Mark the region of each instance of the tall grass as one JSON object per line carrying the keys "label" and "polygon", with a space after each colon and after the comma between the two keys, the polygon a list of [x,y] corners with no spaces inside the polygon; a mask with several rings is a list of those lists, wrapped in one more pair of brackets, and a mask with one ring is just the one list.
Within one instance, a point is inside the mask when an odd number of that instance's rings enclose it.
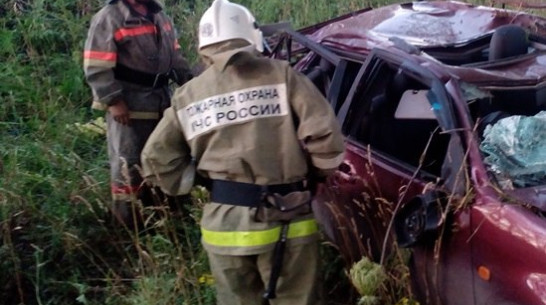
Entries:
{"label": "tall grass", "polygon": [[[204,193],[194,193],[194,205],[186,205],[173,212],[162,204],[145,208],[146,230],[138,234],[113,225],[109,211],[109,175],[104,134],[91,131],[80,126],[103,115],[90,111],[91,94],[83,78],[81,54],[89,20],[105,1],[99,0],[3,0],[0,4],[0,150],[0,304],[37,304],[41,305],[86,304],[215,304],[215,298],[205,256],[199,244],[199,205],[205,198]],[[252,10],[261,24],[289,20],[296,29],[352,10],[397,1],[317,0],[238,0]],[[175,22],[185,54],[194,65],[198,59],[195,51],[197,24],[209,1],[165,0],[165,7]],[[332,261],[338,259],[337,255],[324,248],[327,259],[324,270],[326,276],[343,277]]]}

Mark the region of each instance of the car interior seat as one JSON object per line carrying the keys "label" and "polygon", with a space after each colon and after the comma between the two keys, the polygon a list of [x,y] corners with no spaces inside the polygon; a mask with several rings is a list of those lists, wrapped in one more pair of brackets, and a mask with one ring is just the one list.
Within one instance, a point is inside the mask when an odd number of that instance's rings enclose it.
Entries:
{"label": "car interior seat", "polygon": [[311,81],[319,90],[322,94],[326,96],[328,90],[329,82],[335,66],[324,58],[321,58],[318,64],[313,66],[306,74],[306,75]]}
{"label": "car interior seat", "polygon": [[390,80],[386,80],[388,84],[384,93],[373,98],[371,102],[370,112],[373,119],[373,121],[370,125],[370,144],[375,148],[381,151],[391,154],[396,150],[397,145],[396,140],[396,136],[393,123],[394,123],[394,113],[403,94],[409,84],[408,79],[402,72],[398,71]]}
{"label": "car interior seat", "polygon": [[496,29],[491,38],[489,49],[489,61],[497,60],[509,57],[526,54],[530,45],[527,31],[520,26],[514,25],[504,25]]}
{"label": "car interior seat", "polygon": [[488,125],[492,125],[499,121],[499,120],[510,116],[510,114],[506,112],[502,111],[494,111],[484,116],[480,121],[477,127],[477,132],[479,136],[483,139],[484,132],[486,128]]}
{"label": "car interior seat", "polygon": [[[535,112],[541,105],[541,101],[546,100],[545,90],[526,90],[510,91],[499,91],[493,92],[493,96],[480,99],[475,104],[471,106],[474,118],[480,118],[477,127],[477,133],[481,137],[486,126],[495,122],[499,119],[510,114],[527,114]],[[489,43],[488,58],[489,61],[494,61],[521,55],[527,54],[530,46],[530,43],[527,31],[523,27],[516,25],[504,25],[497,28],[494,32]]]}
{"label": "car interior seat", "polygon": [[[395,113],[405,92],[409,90],[426,90],[425,85],[408,76],[399,70],[394,76],[388,86],[384,95],[376,97],[372,102],[372,116],[374,121],[371,125],[372,130],[370,140],[371,146],[378,150],[393,156],[402,161],[413,166],[418,166],[421,159],[421,156],[426,148],[426,152],[422,168],[433,174],[439,175],[442,163],[446,153],[449,136],[445,134],[440,134],[440,130],[436,119],[423,118],[396,118]],[[427,149],[427,145],[432,135],[432,139]]]}

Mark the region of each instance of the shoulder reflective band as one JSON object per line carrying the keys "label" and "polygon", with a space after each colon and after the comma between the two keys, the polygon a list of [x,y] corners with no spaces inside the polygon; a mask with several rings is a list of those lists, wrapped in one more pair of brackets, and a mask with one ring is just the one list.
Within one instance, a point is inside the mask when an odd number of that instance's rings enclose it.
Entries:
{"label": "shoulder reflective band", "polygon": [[[211,231],[201,228],[203,241],[211,245],[217,246],[240,247],[260,246],[275,243],[279,238],[281,227],[279,224],[279,226],[268,230],[260,231],[231,231],[227,232],[215,231]],[[316,221],[313,219],[292,223],[289,225],[288,234],[288,239],[308,236],[318,232],[318,227]]]}

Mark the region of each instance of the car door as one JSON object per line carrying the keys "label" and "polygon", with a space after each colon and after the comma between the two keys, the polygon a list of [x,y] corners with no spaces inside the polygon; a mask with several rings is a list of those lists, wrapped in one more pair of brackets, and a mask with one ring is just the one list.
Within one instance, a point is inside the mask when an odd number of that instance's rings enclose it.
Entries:
{"label": "car door", "polygon": [[[320,191],[315,202],[315,211],[327,234],[338,247],[348,264],[355,263],[363,254],[378,262],[385,262],[394,249],[395,230],[413,230],[417,224],[411,221],[424,215],[424,206],[434,206],[434,202],[455,200],[445,186],[454,177],[448,177],[454,170],[453,160],[462,160],[462,156],[450,156],[463,151],[456,133],[447,131],[456,129],[450,97],[440,81],[432,74],[415,64],[399,52],[395,54],[381,50],[373,50],[356,76],[345,101],[339,110],[338,115],[347,143],[346,158],[336,173]],[[415,243],[408,243],[412,251],[411,270],[413,290],[422,304],[473,304],[470,258],[470,246],[467,241],[470,235],[469,214],[465,209],[452,213],[444,213],[445,203],[431,214],[442,215],[434,232],[424,232]],[[392,215],[403,215],[400,220]]]}

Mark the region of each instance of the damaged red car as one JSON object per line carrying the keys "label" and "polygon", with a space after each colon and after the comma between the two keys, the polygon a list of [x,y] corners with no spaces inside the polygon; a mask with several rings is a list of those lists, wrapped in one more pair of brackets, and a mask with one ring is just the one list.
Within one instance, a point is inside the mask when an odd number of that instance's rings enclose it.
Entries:
{"label": "damaged red car", "polygon": [[420,1],[358,11],[297,31],[287,29],[270,38],[270,56],[290,61],[297,70],[307,75],[328,99],[338,118],[346,139],[346,157],[333,178],[320,188],[314,203],[314,209],[327,237],[339,248],[348,266],[364,255],[380,263],[393,249],[393,244],[411,250],[410,270],[412,290],[420,304],[526,304],[546,304],[546,118],[542,112],[546,110],[546,19],[520,11],[447,1]]}

